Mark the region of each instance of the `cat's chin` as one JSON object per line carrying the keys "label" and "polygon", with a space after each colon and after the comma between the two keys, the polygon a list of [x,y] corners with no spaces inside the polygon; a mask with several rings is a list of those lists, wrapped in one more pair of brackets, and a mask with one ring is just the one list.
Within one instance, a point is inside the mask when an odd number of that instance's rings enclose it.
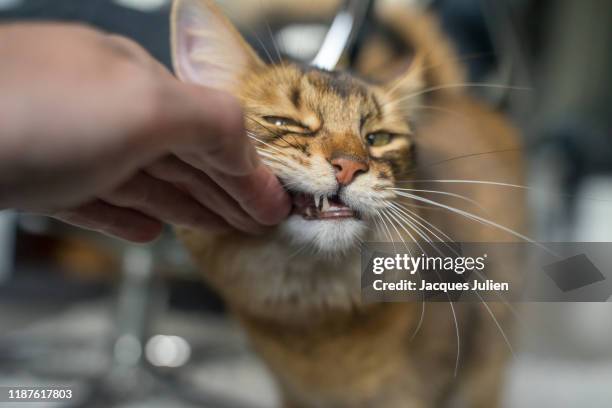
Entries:
{"label": "cat's chin", "polygon": [[333,255],[347,252],[358,247],[361,239],[363,240],[368,228],[364,221],[356,218],[349,218],[326,220],[308,220],[299,215],[292,215],[280,226],[283,236],[290,240],[291,244],[300,248],[305,247],[324,255]]}

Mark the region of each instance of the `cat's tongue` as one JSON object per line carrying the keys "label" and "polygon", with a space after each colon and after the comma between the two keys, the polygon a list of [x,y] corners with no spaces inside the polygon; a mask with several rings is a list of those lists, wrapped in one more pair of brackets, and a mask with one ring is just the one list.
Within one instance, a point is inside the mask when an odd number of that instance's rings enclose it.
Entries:
{"label": "cat's tongue", "polygon": [[344,204],[337,196],[330,198],[326,196],[317,196],[309,194],[299,193],[292,196],[294,206],[293,213],[301,216],[307,220],[328,220],[352,218],[357,218],[358,214],[349,207]]}

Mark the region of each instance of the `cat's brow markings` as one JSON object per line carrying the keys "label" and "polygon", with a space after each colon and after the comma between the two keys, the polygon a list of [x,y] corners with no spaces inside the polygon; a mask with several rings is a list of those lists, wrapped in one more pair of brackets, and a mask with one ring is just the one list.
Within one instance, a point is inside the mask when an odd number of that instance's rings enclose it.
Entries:
{"label": "cat's brow markings", "polygon": [[364,127],[367,122],[372,119],[375,118],[379,120],[382,120],[382,116],[380,111],[375,112],[368,108],[368,112],[362,115],[360,119],[360,130],[363,130]]}
{"label": "cat's brow markings", "polygon": [[298,110],[300,109],[301,101],[301,92],[300,90],[297,86],[292,89],[290,98],[292,103]]}
{"label": "cat's brow markings", "polygon": [[369,114],[362,115],[360,121],[360,131],[363,131],[364,126],[366,123],[371,117],[371,113],[367,113]]}
{"label": "cat's brow markings", "polygon": [[310,67],[304,69],[304,72],[308,81],[316,88],[322,89],[333,92],[343,99],[347,99],[352,96],[358,96],[365,100],[367,97],[367,90],[363,85],[357,82],[349,75],[345,73],[337,71],[328,71]]}
{"label": "cat's brow markings", "polygon": [[356,93],[355,90],[356,90],[351,81],[346,78],[335,78],[326,78],[327,80],[326,82],[327,88],[339,96],[344,99],[348,99],[348,98]]}
{"label": "cat's brow markings", "polygon": [[375,95],[371,95],[371,99],[374,105],[375,111],[376,109],[376,114],[378,119],[382,119],[383,117],[382,108],[376,96]]}

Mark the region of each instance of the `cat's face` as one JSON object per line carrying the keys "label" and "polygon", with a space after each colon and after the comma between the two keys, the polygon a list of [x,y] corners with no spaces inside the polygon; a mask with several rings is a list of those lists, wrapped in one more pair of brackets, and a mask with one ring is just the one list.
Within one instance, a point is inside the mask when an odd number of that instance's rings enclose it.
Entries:
{"label": "cat's face", "polygon": [[388,189],[412,167],[410,129],[402,115],[391,107],[383,91],[368,85],[346,74],[299,67],[293,64],[277,67],[265,67],[245,76],[240,93],[247,117],[246,125],[263,159],[277,175],[293,197],[294,205],[293,214],[280,228],[298,245],[311,245],[319,251],[334,252],[352,247],[361,239],[365,239],[369,228],[378,216],[378,211],[388,206],[388,201],[394,199],[394,193]]}
{"label": "cat's face", "polygon": [[246,117],[245,125],[264,162],[273,170],[293,197],[294,208],[290,217],[281,226],[281,231],[298,246],[309,245],[320,252],[333,253],[347,250],[367,238],[375,223],[385,222],[379,211],[388,208],[397,195],[390,189],[413,167],[411,129],[407,122],[409,104],[396,102],[406,90],[416,90],[420,85],[418,69],[414,67],[395,83],[387,87],[370,85],[345,73],[331,72],[290,64],[272,66],[262,63],[231,25],[210,2],[203,0],[180,0],[175,3],[173,43],[176,69],[181,79],[230,91],[242,101]]}

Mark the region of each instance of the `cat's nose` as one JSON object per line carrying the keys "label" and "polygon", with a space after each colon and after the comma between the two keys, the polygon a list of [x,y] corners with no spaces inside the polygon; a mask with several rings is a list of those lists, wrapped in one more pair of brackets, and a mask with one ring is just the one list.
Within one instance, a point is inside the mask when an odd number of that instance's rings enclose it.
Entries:
{"label": "cat's nose", "polygon": [[369,168],[368,164],[362,161],[346,158],[336,158],[331,161],[332,165],[336,171],[336,179],[340,185],[347,185],[351,183],[355,178],[358,174],[367,172]]}

